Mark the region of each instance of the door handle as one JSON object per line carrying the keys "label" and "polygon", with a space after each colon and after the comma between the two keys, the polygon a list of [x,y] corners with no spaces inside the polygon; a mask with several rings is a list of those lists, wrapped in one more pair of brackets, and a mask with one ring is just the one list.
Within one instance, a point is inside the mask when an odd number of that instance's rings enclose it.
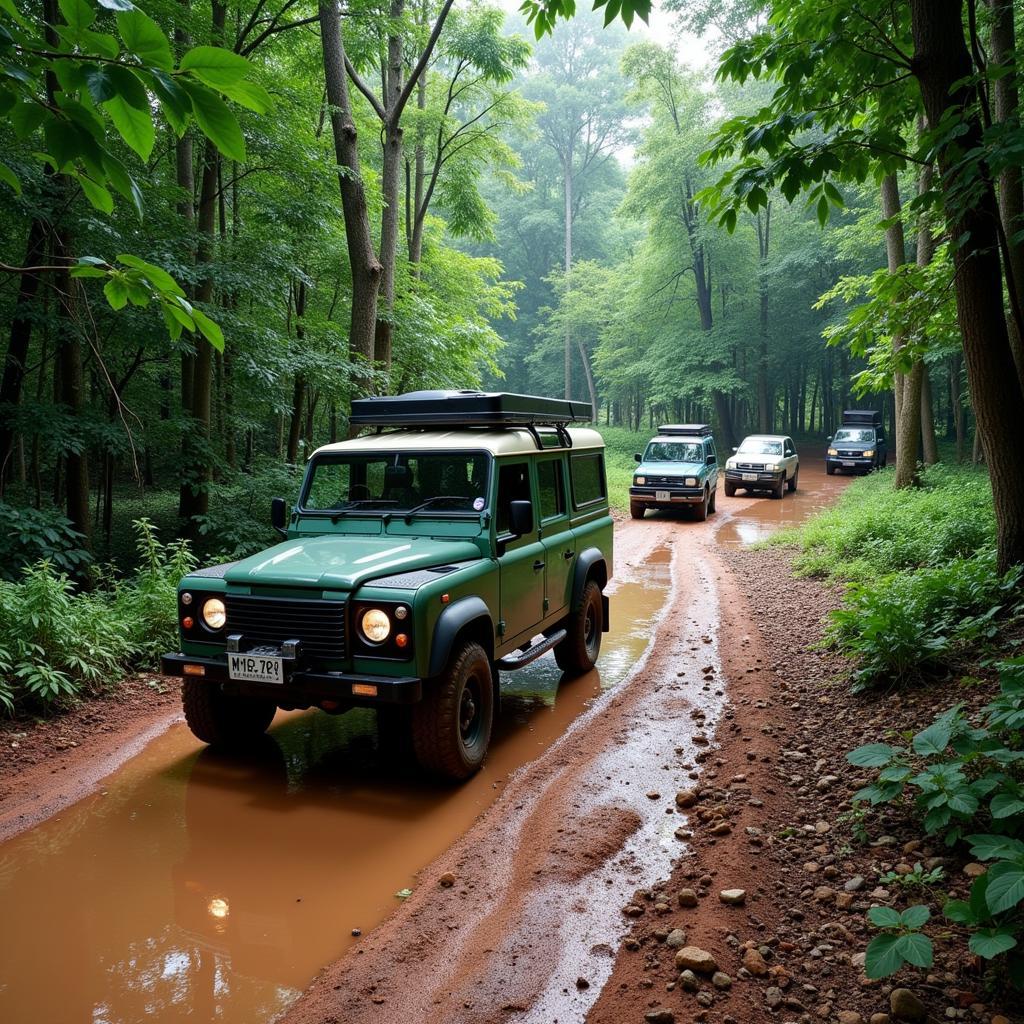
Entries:
{"label": "door handle", "polygon": [[533,571],[538,572],[545,568],[545,561],[537,559],[533,564]]}
{"label": "door handle", "polygon": [[563,558],[567,561],[571,560],[575,554],[573,550],[567,550],[563,552]]}

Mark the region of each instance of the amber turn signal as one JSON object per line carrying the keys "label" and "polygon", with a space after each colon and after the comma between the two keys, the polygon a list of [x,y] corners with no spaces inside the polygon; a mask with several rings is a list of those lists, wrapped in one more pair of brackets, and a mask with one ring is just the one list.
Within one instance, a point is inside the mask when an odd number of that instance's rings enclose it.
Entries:
{"label": "amber turn signal", "polygon": [[378,693],[378,689],[376,685],[372,684],[352,683],[352,691],[353,695],[372,697],[376,697]]}
{"label": "amber turn signal", "polygon": [[395,643],[398,648],[403,649],[408,645],[408,636],[405,634],[397,634],[395,637]]}
{"label": "amber turn signal", "polygon": [[185,664],[183,670],[185,675],[196,676],[205,676],[205,666],[197,664]]}

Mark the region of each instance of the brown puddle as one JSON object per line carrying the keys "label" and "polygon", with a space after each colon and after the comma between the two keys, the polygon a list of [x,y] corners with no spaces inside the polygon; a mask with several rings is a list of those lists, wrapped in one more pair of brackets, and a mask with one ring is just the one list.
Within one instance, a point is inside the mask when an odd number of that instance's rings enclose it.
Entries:
{"label": "brown puddle", "polygon": [[104,782],[102,790],[0,848],[0,1020],[14,1024],[91,1020],[92,1024],[142,1021],[267,1021],[287,1007],[320,967],[357,942],[350,931],[374,927],[395,907],[397,891],[415,886],[415,873],[441,853],[496,798],[506,777],[552,744],[598,694],[622,680],[647,648],[668,587],[668,551],[659,550],[647,560],[641,580],[619,583],[611,595],[613,631],[605,637],[599,671],[563,683],[550,655],[504,680],[503,709],[485,770],[461,788],[428,785],[379,749],[374,712],[361,709],[336,718],[318,713],[280,713],[266,742],[245,759],[223,757],[201,746],[182,725],[175,726]]}

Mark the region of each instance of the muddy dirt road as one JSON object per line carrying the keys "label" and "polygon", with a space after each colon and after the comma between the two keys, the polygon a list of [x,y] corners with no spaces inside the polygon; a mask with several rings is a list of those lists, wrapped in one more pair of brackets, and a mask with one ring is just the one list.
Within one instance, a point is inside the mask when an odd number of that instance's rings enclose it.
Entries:
{"label": "muddy dirt road", "polygon": [[843,483],[810,462],[801,469],[801,491],[782,500],[719,497],[719,512],[703,525],[668,513],[620,525],[611,621],[597,672],[563,683],[550,657],[509,678],[500,726],[485,770],[455,791],[424,785],[379,750],[373,713],[279,715],[265,745],[245,762],[217,757],[177,723],[101,782],[95,792],[0,847],[0,1019],[8,1022],[269,1021],[288,1009],[293,1021],[582,1021],[612,970],[614,950],[624,931],[623,897],[665,875],[686,840],[686,822],[670,800],[683,781],[700,775],[700,762],[728,701],[730,673],[744,670],[733,649],[755,666],[757,658],[717,554],[721,547],[746,544],[830,501]]}

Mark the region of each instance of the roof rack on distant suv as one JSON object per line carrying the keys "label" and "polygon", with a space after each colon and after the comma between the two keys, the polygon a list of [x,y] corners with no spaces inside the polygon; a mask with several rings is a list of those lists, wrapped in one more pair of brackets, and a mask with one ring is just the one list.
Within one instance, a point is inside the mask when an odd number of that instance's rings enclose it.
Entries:
{"label": "roof rack on distant suv", "polygon": [[711,426],[707,424],[667,424],[659,426],[658,431],[659,435],[668,436],[709,436],[713,433]]}

